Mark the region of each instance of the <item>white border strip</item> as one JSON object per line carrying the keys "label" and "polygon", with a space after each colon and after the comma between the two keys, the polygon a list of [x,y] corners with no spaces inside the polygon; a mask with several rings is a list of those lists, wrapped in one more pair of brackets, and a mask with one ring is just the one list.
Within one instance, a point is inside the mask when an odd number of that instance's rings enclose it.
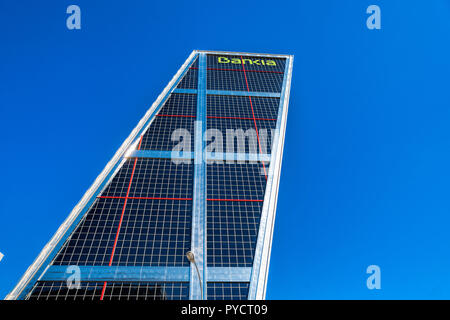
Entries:
{"label": "white border strip", "polygon": [[263,250],[261,256],[261,262],[259,270],[253,270],[253,272],[259,272],[256,291],[256,300],[264,300],[266,292],[268,274],[270,262],[270,258],[273,234],[274,225],[276,213],[276,209],[281,168],[284,143],[287,118],[290,93],[291,81],[293,65],[293,56],[289,56],[289,67],[287,75],[287,80],[285,90],[283,110],[279,135],[279,140],[277,144],[277,149],[272,153],[276,155],[276,159],[273,163],[274,167],[272,184],[270,192],[266,191],[266,196],[268,193],[271,197],[263,202],[268,204],[268,214],[266,222],[266,226],[264,236]]}

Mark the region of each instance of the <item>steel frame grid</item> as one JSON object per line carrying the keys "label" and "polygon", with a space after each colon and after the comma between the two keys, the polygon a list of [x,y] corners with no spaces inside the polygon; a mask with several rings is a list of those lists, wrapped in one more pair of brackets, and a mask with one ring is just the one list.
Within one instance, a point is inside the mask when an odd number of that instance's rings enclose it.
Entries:
{"label": "steel frame grid", "polygon": [[206,282],[207,277],[206,262],[206,224],[205,217],[206,197],[205,193],[206,181],[205,146],[206,144],[203,138],[206,130],[206,55],[200,52],[199,57],[197,104],[197,117],[195,122],[194,161],[194,185],[193,204],[192,223],[191,250],[194,254],[199,274],[198,275],[195,267],[191,266],[190,273],[190,289],[189,294],[190,300],[205,300],[207,291]]}
{"label": "steel frame grid", "polygon": [[[183,93],[198,93],[198,90],[186,89],[176,89],[176,87],[190,66],[196,59],[200,53],[227,54],[214,51],[194,51],[180,69],[140,122],[113,157],[91,187],[60,228],[35,261],[30,267],[14,289],[5,299],[23,299],[27,292],[26,288],[30,289],[36,281],[30,281],[35,279],[39,280],[44,275],[49,268],[51,270],[57,266],[48,266],[43,270],[42,256],[47,255],[47,262],[49,253],[47,252],[53,247],[53,252],[58,250],[57,241],[61,242],[61,234],[64,229],[66,234],[76,226],[76,222],[73,218],[74,214],[78,211],[78,216],[83,215],[92,203],[93,193],[98,194],[114,176],[130,155],[130,151],[134,152],[138,139],[148,128],[156,117],[156,114],[172,92]],[[255,282],[249,278],[254,274],[254,268],[242,268],[236,267],[230,268],[210,267],[211,277],[206,276],[206,264],[203,273],[203,277],[205,285],[210,281],[225,282],[245,281],[251,285]],[[220,91],[205,90],[207,94],[217,94],[242,96],[281,97],[280,106],[284,103],[287,107],[287,102],[284,82],[282,93],[267,93]],[[232,52],[233,55],[279,57],[286,58],[286,67],[290,61],[289,84],[292,68],[292,57],[284,55],[264,55]],[[244,156],[250,161],[260,161],[271,155],[254,155],[248,154],[244,155],[234,154],[233,157],[238,158]],[[194,151],[189,155],[180,155],[180,157],[187,158],[193,158]],[[169,153],[165,151],[153,151],[154,154]],[[202,157],[209,157],[212,155],[206,152]],[[206,217],[204,220],[204,230],[206,233]],[[206,287],[203,299],[207,296]],[[279,126],[280,118],[277,121],[277,129]],[[268,191],[270,187],[268,183],[266,187]],[[260,241],[260,235],[258,235],[258,244]],[[253,299],[249,293],[248,299]],[[286,82],[286,68],[284,79]],[[278,116],[281,117],[281,108]],[[261,232],[262,226],[260,226],[259,234]],[[206,242],[203,249],[206,250]],[[275,158],[273,153],[271,159]],[[84,208],[80,208],[83,203]],[[38,278],[36,274],[41,274]],[[88,203],[87,199],[92,201]],[[167,158],[166,154],[163,158]],[[282,133],[284,137],[284,130]]]}

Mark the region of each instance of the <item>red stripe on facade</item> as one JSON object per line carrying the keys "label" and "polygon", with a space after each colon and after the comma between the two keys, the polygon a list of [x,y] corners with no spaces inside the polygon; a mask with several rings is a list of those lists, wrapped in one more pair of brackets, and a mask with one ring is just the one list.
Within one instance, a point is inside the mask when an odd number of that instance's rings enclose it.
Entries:
{"label": "red stripe on facade", "polygon": [[[135,170],[137,161],[139,159],[135,158],[132,171],[129,182],[125,199],[120,218],[119,223],[115,237],[115,238],[110,258],[108,266],[111,266],[115,252],[117,244],[118,238],[123,220],[127,202],[127,200],[131,186],[131,185]],[[100,300],[103,300],[104,294],[106,288],[107,282],[104,282],[103,288],[101,293]],[[139,150],[141,146],[143,135],[140,137],[140,141],[137,150]]]}
{"label": "red stripe on facade", "polygon": [[[255,129],[256,131],[259,148],[260,154],[262,154],[262,150],[260,142],[258,130],[254,113],[251,96],[249,96],[249,99],[253,117]],[[247,91],[250,92],[248,84],[246,72],[243,61],[243,57],[241,55],[241,61],[246,83]],[[265,166],[264,162],[261,162],[263,165],[264,172],[266,180],[267,180],[267,175]]]}
{"label": "red stripe on facade", "polygon": [[104,282],[100,298],[100,300],[103,300],[104,295],[107,283],[108,282]]}

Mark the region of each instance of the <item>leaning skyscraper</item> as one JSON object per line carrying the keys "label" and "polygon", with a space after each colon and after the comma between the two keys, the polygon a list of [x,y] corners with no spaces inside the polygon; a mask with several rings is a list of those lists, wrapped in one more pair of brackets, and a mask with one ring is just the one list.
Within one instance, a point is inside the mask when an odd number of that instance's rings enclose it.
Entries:
{"label": "leaning skyscraper", "polygon": [[[233,52],[194,51],[150,108],[21,279],[6,299],[55,300],[170,299],[265,299],[288,106],[293,60],[291,55],[254,54]],[[185,256],[189,251],[193,253],[190,260]]]}

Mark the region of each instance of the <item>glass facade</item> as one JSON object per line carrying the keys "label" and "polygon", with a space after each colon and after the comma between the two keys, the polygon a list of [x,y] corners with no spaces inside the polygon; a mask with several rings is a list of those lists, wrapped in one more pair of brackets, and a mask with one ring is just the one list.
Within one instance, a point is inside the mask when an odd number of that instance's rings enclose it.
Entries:
{"label": "glass facade", "polygon": [[[274,219],[292,69],[292,56],[194,51],[124,144],[11,293],[7,299],[54,300],[183,300],[190,299],[239,300],[264,298]],[[200,271],[200,279],[185,255],[189,251],[193,252]],[[78,281],[76,286],[71,285],[75,275]]]}

